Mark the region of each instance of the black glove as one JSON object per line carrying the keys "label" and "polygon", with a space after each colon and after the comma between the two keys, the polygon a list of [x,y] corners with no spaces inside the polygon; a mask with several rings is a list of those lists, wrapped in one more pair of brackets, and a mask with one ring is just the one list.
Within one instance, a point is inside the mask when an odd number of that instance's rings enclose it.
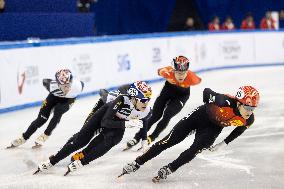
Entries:
{"label": "black glove", "polygon": [[216,93],[209,88],[205,88],[203,92],[203,101],[204,103],[208,103],[215,102],[215,97],[217,93]]}
{"label": "black glove", "polygon": [[49,92],[50,90],[50,81],[51,83],[52,79],[43,79],[42,83],[43,81],[43,85]]}

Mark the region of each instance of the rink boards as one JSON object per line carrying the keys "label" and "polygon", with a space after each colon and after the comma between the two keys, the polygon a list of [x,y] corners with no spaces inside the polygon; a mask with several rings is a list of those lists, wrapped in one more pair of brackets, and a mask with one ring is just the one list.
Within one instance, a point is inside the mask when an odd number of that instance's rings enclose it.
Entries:
{"label": "rink boards", "polygon": [[160,79],[157,75],[157,69],[161,67],[169,65],[173,57],[179,55],[187,56],[191,62],[190,69],[199,72],[209,71],[217,69],[259,66],[283,65],[284,59],[284,31],[277,31],[265,32],[261,31],[247,32],[235,32],[220,32],[216,33],[202,32],[190,32],[160,34],[126,35],[110,37],[98,37],[82,38],[58,40],[47,40],[41,41],[37,39],[32,39],[28,41],[11,43],[0,43],[0,113],[7,112],[32,106],[39,105],[41,100],[48,94],[42,87],[42,78],[54,78],[54,73],[61,68],[67,68],[71,69],[75,76],[86,83],[83,96],[87,96],[95,93],[101,88],[109,88],[114,87],[137,80],[158,81]]}

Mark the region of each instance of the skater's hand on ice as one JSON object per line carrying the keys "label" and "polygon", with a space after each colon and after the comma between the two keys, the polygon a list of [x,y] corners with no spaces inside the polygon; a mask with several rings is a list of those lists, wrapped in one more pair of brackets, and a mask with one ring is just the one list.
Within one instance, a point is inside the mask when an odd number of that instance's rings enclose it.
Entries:
{"label": "skater's hand on ice", "polygon": [[143,121],[141,120],[136,119],[132,119],[128,121],[125,121],[125,127],[128,128],[134,128],[132,127],[142,128],[143,126]]}
{"label": "skater's hand on ice", "polygon": [[220,150],[221,149],[225,148],[227,145],[225,142],[226,141],[223,141],[219,143],[210,147],[209,149],[211,152],[215,152]]}

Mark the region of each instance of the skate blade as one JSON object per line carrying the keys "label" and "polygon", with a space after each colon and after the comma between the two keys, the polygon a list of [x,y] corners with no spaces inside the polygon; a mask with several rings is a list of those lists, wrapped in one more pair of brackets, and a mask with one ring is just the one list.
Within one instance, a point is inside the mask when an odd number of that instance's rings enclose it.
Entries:
{"label": "skate blade", "polygon": [[40,169],[37,170],[32,174],[35,175],[40,172]]}
{"label": "skate blade", "polygon": [[32,149],[38,149],[42,147],[42,145],[36,145],[32,146]]}
{"label": "skate blade", "polygon": [[127,147],[125,148],[121,151],[126,151],[130,149],[131,149],[131,147]]}
{"label": "skate blade", "polygon": [[155,176],[157,177],[152,178],[152,182],[155,183],[159,183],[160,179],[159,176]]}
{"label": "skate blade", "polygon": [[34,146],[32,146],[32,149],[37,149],[42,147],[42,145],[38,143],[36,143],[36,141]]}
{"label": "skate blade", "polygon": [[69,168],[68,168],[67,172],[63,175],[66,176],[71,172]]}
{"label": "skate blade", "polygon": [[12,149],[17,147],[18,146],[11,145],[9,146],[8,146],[4,149]]}
{"label": "skate blade", "polygon": [[126,173],[121,173],[123,174],[120,174],[117,178],[123,177],[122,176]]}

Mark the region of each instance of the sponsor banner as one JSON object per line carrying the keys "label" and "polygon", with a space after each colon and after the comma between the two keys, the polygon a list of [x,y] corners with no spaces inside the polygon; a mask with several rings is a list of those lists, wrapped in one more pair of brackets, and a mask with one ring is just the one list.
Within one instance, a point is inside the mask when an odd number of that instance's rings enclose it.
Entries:
{"label": "sponsor banner", "polygon": [[181,36],[169,36],[153,38],[130,39],[117,41],[110,41],[95,43],[89,43],[72,45],[52,46],[44,46],[40,47],[0,50],[0,109],[40,101],[44,99],[48,93],[42,85],[42,78],[53,78],[56,71],[63,68],[68,68],[73,72],[74,76],[85,83],[84,93],[96,91],[102,88],[106,88],[113,87],[139,80],[151,80],[158,79],[157,69],[171,64],[173,57],[180,55],[186,56],[191,60],[190,69],[194,71],[219,67],[236,66],[250,64],[262,64],[276,62],[280,63],[284,61],[284,32],[238,32],[236,33],[221,33]]}
{"label": "sponsor banner", "polygon": [[231,34],[198,36],[196,38],[196,62],[195,69],[202,69],[215,67],[248,64],[254,63],[254,46],[253,33],[229,33]]}
{"label": "sponsor banner", "polygon": [[268,33],[258,33],[254,36],[255,38],[255,43],[254,45],[256,53],[255,54],[255,62],[267,62],[265,63],[274,62],[284,62],[284,33],[277,32],[277,33],[270,32]]}
{"label": "sponsor banner", "polygon": [[42,85],[42,78],[53,78],[56,71],[63,68],[67,68],[71,70],[74,76],[85,83],[84,93],[96,91],[102,88],[107,88],[121,85],[139,80],[151,80],[157,78],[157,69],[168,64],[165,60],[167,43],[167,39],[151,39],[139,40],[118,41],[109,43],[100,43],[43,47],[20,49],[4,50],[0,51],[1,73],[1,98],[0,109],[43,100],[48,93]]}
{"label": "sponsor banner", "polygon": [[194,67],[196,60],[196,55],[195,57],[196,52],[195,48],[196,40],[194,36],[183,36],[181,37],[169,38],[168,41],[168,52],[167,56],[168,64],[172,61],[174,57],[181,55],[186,56],[190,61],[190,69],[194,69]]}

